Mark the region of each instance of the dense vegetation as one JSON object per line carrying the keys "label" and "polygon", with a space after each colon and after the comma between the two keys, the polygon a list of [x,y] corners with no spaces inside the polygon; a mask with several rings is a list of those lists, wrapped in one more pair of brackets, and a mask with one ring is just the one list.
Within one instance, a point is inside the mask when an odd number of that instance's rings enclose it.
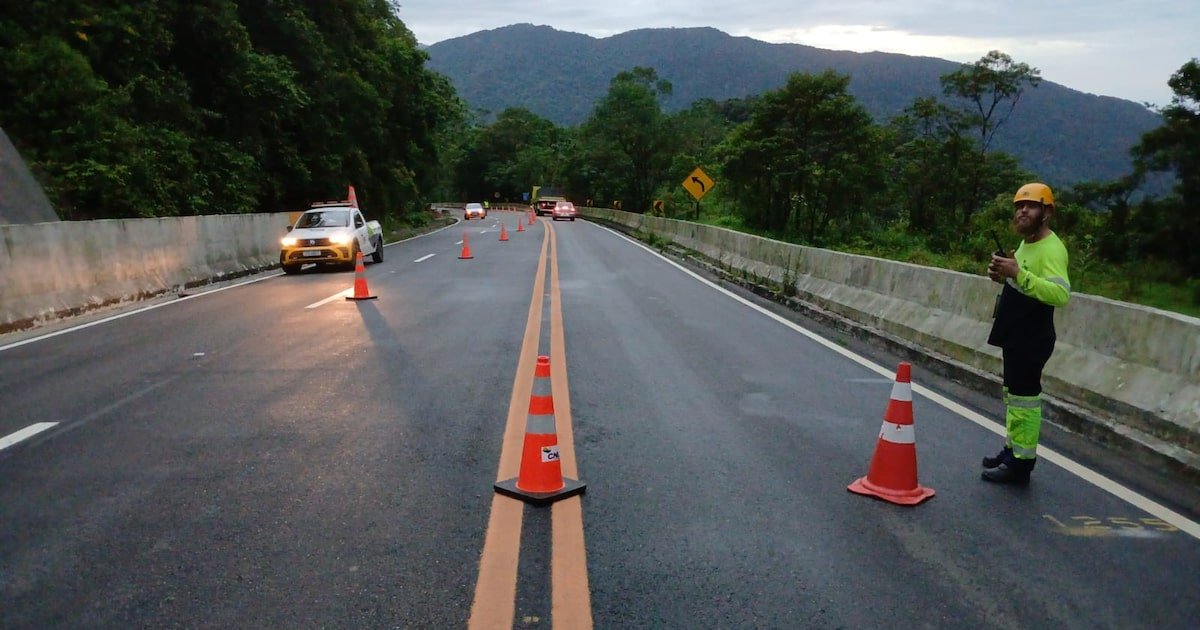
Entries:
{"label": "dense vegetation", "polygon": [[[791,73],[782,86],[746,98],[696,100],[685,108],[669,109],[675,86],[651,67],[633,66],[614,74],[584,121],[565,127],[521,107],[493,113],[469,111],[445,78],[426,68],[427,57],[386,0],[170,0],[112,3],[78,0],[37,1],[0,7],[0,122],[46,188],[62,219],[78,219],[273,211],[300,207],[314,199],[337,197],[353,182],[368,213],[389,220],[421,217],[414,210],[435,199],[520,200],[535,185],[562,186],[577,202],[643,212],[662,199],[666,215],[707,221],[794,242],[945,266],[979,274],[990,249],[989,229],[1005,234],[1014,189],[1028,180],[1049,179],[1061,197],[1055,225],[1071,248],[1074,289],[1200,313],[1200,212],[1200,64],[1190,60],[1169,81],[1177,96],[1132,150],[1130,170],[1121,177],[1064,188],[1041,172],[1029,172],[1002,147],[1019,128],[1009,122],[1042,83],[1039,71],[998,52],[940,75],[938,95],[917,97],[883,121],[851,91],[851,76],[830,70]],[[679,183],[698,165],[717,181],[715,190],[695,205]],[[1169,194],[1143,197],[1141,183],[1155,173],[1168,173]]]}
{"label": "dense vegetation", "polygon": [[462,111],[448,80],[424,68],[426,56],[386,0],[129,0],[119,3],[90,0],[32,0],[0,4],[0,123],[39,178],[62,219],[229,213],[292,209],[313,199],[343,198],[347,184],[354,183],[365,207],[396,214],[414,206],[436,183],[438,132]]}
{"label": "dense vegetation", "polygon": [[[878,124],[848,91],[849,77],[832,72],[792,75],[783,87],[752,98],[723,101],[703,100],[670,115],[662,107],[673,87],[651,68],[638,67],[617,74],[587,120],[576,128],[560,128],[522,108],[505,109],[493,124],[478,123],[462,140],[471,146],[469,166],[460,172],[458,192],[474,198],[520,199],[532,184],[565,185],[576,201],[646,213],[661,199],[667,216],[702,220],[792,242],[851,251],[980,273],[993,246],[990,231],[1015,241],[1008,229],[1013,192],[1023,183],[1044,178],[1021,167],[1015,157],[992,147],[1025,95],[1040,85],[1040,72],[998,51],[941,76],[942,97],[917,99],[885,124]],[[1133,169],[1119,180],[1059,187],[1055,226],[1071,249],[1073,289],[1200,315],[1200,256],[1192,245],[1200,236],[1200,134],[1200,65],[1192,59],[1169,82],[1177,96],[1162,112],[1166,124],[1144,135],[1132,152]],[[718,182],[713,192],[695,205],[680,183],[698,165]],[[1156,197],[1137,195],[1142,181],[1157,172],[1171,173],[1172,192]]]}
{"label": "dense vegetation", "polygon": [[[447,76],[468,106],[495,114],[512,107],[522,107],[561,126],[578,126],[588,119],[596,102],[605,96],[610,78],[634,67],[650,67],[672,84],[672,92],[660,98],[663,112],[674,114],[705,98],[721,101],[757,95],[784,86],[792,74],[820,74],[829,69],[850,79],[847,91],[880,125],[906,110],[916,98],[938,98],[942,92],[940,77],[957,70],[960,64],[942,59],[875,52],[871,53],[826,50],[795,44],[776,44],[730,35],[712,28],[664,28],[636,30],[601,38],[525,24],[478,32],[428,46],[430,68]],[[1112,181],[1131,169],[1129,150],[1144,133],[1162,124],[1161,117],[1141,104],[1121,99],[1084,93],[1053,82],[1058,78],[1048,75],[1037,90],[1029,91],[991,147],[1018,157],[1023,167],[1060,186],[1088,180]]]}

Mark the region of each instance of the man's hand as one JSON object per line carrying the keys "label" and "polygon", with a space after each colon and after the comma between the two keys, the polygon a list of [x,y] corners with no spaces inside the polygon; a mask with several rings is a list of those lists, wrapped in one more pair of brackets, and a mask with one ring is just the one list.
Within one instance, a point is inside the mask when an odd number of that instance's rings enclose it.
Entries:
{"label": "man's hand", "polygon": [[993,254],[988,269],[988,277],[992,280],[999,283],[1004,282],[1005,278],[1016,278],[1019,271],[1019,266],[1015,258],[1007,258]]}

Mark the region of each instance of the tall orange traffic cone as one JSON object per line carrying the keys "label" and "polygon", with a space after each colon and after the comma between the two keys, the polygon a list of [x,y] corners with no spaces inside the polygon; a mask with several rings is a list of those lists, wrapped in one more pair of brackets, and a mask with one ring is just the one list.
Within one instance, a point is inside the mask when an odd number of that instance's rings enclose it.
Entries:
{"label": "tall orange traffic cone", "polygon": [[529,214],[528,224],[533,225],[535,221],[535,212],[531,211]]}
{"label": "tall orange traffic cone", "polygon": [[354,188],[351,184],[348,188],[348,200],[351,207],[357,208],[358,204]]}
{"label": "tall orange traffic cone", "polygon": [[519,219],[517,225],[518,225],[517,232],[521,232],[525,231],[524,228],[524,221],[523,221]]}
{"label": "tall orange traffic cone", "polygon": [[505,225],[502,221],[501,226],[499,241],[508,241],[508,236]]}
{"label": "tall orange traffic cone", "polygon": [[586,484],[577,480],[563,477],[555,429],[555,415],[551,387],[549,358],[543,355],[538,357],[535,369],[535,378],[531,394],[519,473],[517,478],[496,482],[493,487],[499,493],[536,504],[546,504],[585,492]]}
{"label": "tall orange traffic cone", "polygon": [[900,362],[896,378],[867,476],[859,479],[848,486],[848,490],[860,494],[872,496],[900,505],[916,505],[933,496],[935,490],[919,486],[913,420],[911,378],[911,365],[906,362]]}
{"label": "tall orange traffic cone", "polygon": [[346,300],[362,300],[375,299],[378,297],[370,294],[365,277],[364,259],[361,250],[357,254],[355,271],[354,292],[353,296],[346,296]]}
{"label": "tall orange traffic cone", "polygon": [[473,257],[469,245],[468,234],[464,231],[463,247],[460,254],[459,259],[472,259]]}

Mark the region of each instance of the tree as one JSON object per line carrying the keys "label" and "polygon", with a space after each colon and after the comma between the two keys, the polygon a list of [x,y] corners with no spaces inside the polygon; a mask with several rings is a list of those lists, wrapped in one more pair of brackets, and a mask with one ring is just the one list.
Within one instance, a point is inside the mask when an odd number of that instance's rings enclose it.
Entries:
{"label": "tree", "polygon": [[665,178],[672,143],[661,108],[660,99],[671,95],[672,87],[668,81],[660,79],[653,68],[637,67],[617,74],[610,82],[608,91],[581,129],[581,135],[591,157],[597,160],[598,170],[587,187],[594,197],[621,199],[625,210],[643,212],[649,208],[656,185]]}
{"label": "tree", "polygon": [[749,225],[782,234],[801,234],[811,243],[820,243],[834,225],[845,229],[868,212],[881,185],[882,173],[879,132],[872,125],[870,114],[847,93],[849,77],[827,71],[821,75],[793,74],[782,89],[764,94],[756,104],[750,121],[738,127],[725,143],[722,174],[739,195]]}
{"label": "tree", "polygon": [[1182,66],[1167,82],[1174,92],[1171,104],[1161,111],[1164,125],[1146,133],[1132,151],[1138,172],[1173,171],[1178,179],[1172,195],[1160,202],[1143,204],[1139,211],[1144,215],[1154,213],[1160,215],[1150,222],[1154,230],[1149,241],[1151,250],[1179,263],[1192,275],[1200,273],[1200,212],[1200,61],[1194,58]]}
{"label": "tree", "polygon": [[940,80],[945,95],[958,97],[967,101],[967,118],[979,133],[979,158],[977,163],[967,163],[971,170],[969,195],[961,219],[965,226],[970,216],[988,195],[981,193],[981,183],[985,176],[988,151],[992,141],[1000,128],[1012,115],[1026,87],[1036,88],[1041,82],[1040,71],[1025,64],[1016,62],[1008,55],[998,50],[993,50],[974,63],[942,76]]}
{"label": "tree", "polygon": [[967,100],[973,108],[971,118],[979,133],[979,147],[986,153],[996,133],[1004,122],[1011,116],[1027,85],[1036,88],[1041,82],[1040,71],[1025,64],[1015,62],[1009,55],[994,49],[979,60],[956,71],[942,76],[940,81],[946,96],[956,96]]}

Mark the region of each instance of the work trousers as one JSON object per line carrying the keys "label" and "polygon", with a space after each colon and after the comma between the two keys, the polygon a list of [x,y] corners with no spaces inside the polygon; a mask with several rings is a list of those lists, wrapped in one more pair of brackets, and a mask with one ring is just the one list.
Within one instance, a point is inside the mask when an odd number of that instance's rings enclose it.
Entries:
{"label": "work trousers", "polygon": [[1035,460],[1042,419],[1041,394],[1041,378],[1044,367],[1053,352],[1054,344],[1050,343],[1013,346],[1002,348],[1003,367],[1004,399],[1006,410],[1006,446],[1010,448],[1017,459]]}

